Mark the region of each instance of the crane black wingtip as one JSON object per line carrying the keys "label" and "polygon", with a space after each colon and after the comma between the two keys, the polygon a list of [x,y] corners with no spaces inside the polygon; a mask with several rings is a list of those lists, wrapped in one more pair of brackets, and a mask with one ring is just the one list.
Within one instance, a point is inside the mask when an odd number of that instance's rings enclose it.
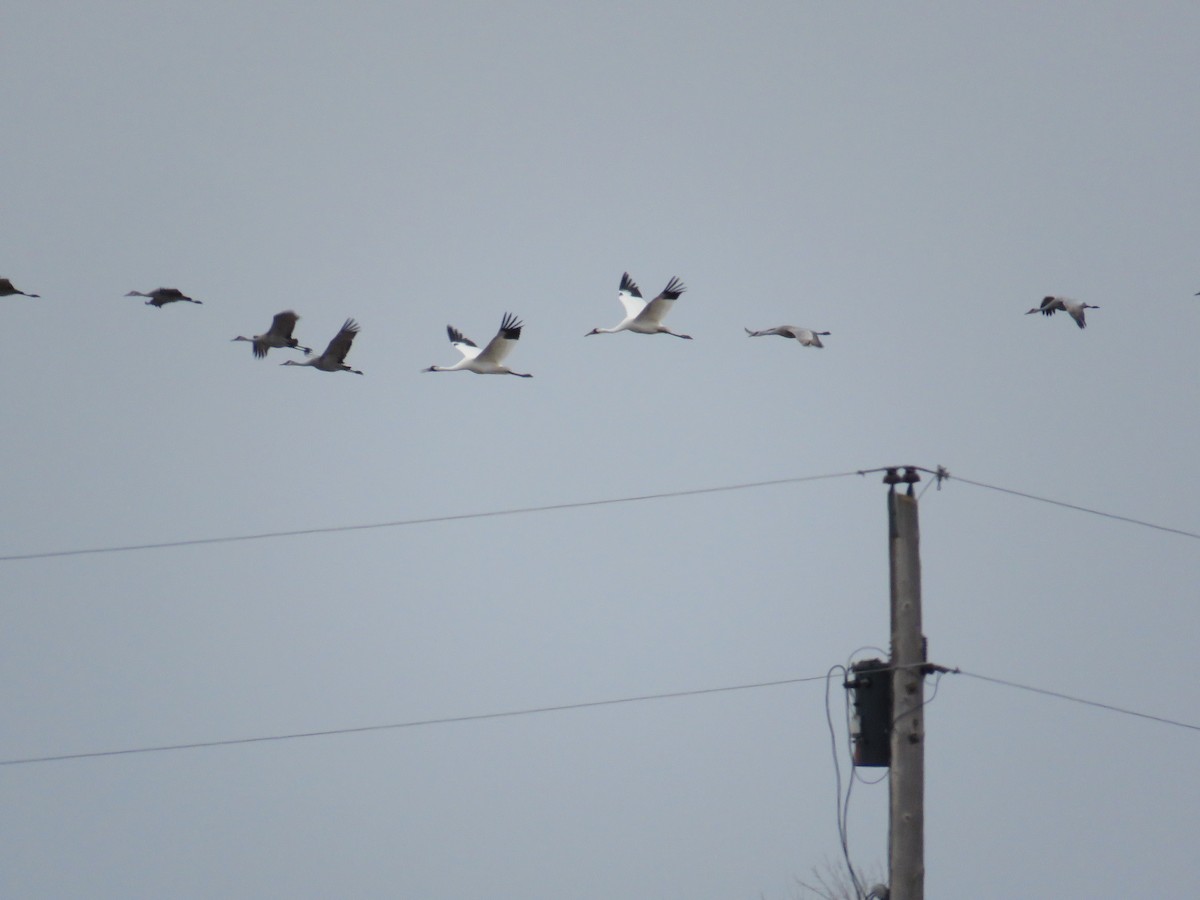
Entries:
{"label": "crane black wingtip", "polygon": [[518,340],[520,336],[523,324],[516,316],[510,313],[505,313],[502,319],[500,330],[502,334],[506,339],[513,340]]}
{"label": "crane black wingtip", "polygon": [[622,277],[619,290],[627,292],[636,297],[641,298],[642,295],[638,286],[631,278],[628,272],[624,272]]}
{"label": "crane black wingtip", "polygon": [[449,339],[452,344],[457,343],[461,343],[473,347],[478,346],[472,341],[466,337],[457,329],[450,325],[447,325],[447,332]]}
{"label": "crane black wingtip", "polygon": [[678,277],[673,276],[662,293],[662,296],[668,299],[675,299],[687,290],[687,289]]}

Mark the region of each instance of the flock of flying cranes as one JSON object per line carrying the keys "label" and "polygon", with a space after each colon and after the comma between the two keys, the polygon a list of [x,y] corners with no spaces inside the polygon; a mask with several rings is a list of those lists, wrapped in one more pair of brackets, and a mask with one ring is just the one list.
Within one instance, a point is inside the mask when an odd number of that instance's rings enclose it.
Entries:
{"label": "flock of flying cranes", "polygon": [[[308,357],[304,361],[288,360],[281,365],[308,366],[326,372],[344,371],[362,375],[361,371],[348,366],[345,361],[360,326],[349,318],[320,355],[313,355],[312,349],[299,344],[293,333],[300,316],[288,309],[275,315],[270,328],[264,333],[250,337],[238,336],[231,340],[250,342],[255,358],[265,358],[270,349],[299,349]],[[692,336],[671,331],[661,323],[674,303],[687,289],[679,279],[673,276],[661,293],[647,303],[638,286],[626,271],[620,282],[618,296],[626,316],[613,328],[593,328],[586,336],[627,331],[639,334],[667,334],[690,341]],[[507,374],[528,379],[532,374],[513,371],[503,363],[520,337],[523,324],[515,315],[505,312],[498,332],[483,349],[452,326],[446,326],[450,343],[463,357],[451,366],[433,365],[421,371],[428,372],[469,371],[478,374]],[[1100,307],[1061,296],[1046,296],[1038,307],[1028,310],[1027,314],[1040,313],[1048,317],[1059,311],[1066,311],[1081,329],[1086,327],[1085,310]],[[796,340],[803,346],[824,348],[820,338],[831,333],[790,325],[783,325],[761,330],[744,329],[750,337],[774,335]],[[146,297],[145,304],[159,308],[174,302],[202,303],[173,288],[161,287],[149,292],[131,291],[124,296]],[[18,295],[34,298],[41,296],[18,290],[8,278],[0,278],[0,297]]]}

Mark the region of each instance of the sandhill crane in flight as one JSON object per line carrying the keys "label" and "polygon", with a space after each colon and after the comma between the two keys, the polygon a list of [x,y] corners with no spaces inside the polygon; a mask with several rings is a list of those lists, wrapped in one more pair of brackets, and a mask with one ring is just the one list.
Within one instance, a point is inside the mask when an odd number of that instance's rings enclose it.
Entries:
{"label": "sandhill crane in flight", "polygon": [[257,358],[265,358],[270,348],[293,348],[301,350],[306,354],[311,355],[312,349],[300,346],[292,334],[299,317],[295,312],[290,310],[281,312],[275,315],[271,327],[266,333],[249,338],[242,336],[235,337],[232,341],[244,341],[251,342],[253,355]]}
{"label": "sandhill crane in flight", "polygon": [[451,325],[447,325],[447,333],[451,343],[464,358],[452,366],[444,367],[433,365],[423,370],[425,372],[469,371],[478,374],[509,374],[530,379],[531,374],[514,372],[502,363],[520,337],[523,324],[513,315],[505,312],[498,332],[482,351],[476,344]]}
{"label": "sandhill crane in flight", "polygon": [[763,330],[753,331],[748,328],[744,329],[749,336],[754,337],[758,336],[775,335],[797,340],[802,346],[811,346],[822,349],[824,346],[820,339],[821,336],[829,336],[831,332],[816,332],[810,329],[789,325],[783,325]]}
{"label": "sandhill crane in flight", "polygon": [[331,372],[344,371],[362,375],[361,371],[351,368],[343,362],[351,347],[353,340],[359,329],[358,324],[352,319],[347,319],[337,335],[331,340],[326,349],[321,355],[311,357],[303,361],[287,360],[280,365],[309,366],[322,371]]}
{"label": "sandhill crane in flight", "polygon": [[690,340],[692,336],[671,331],[661,324],[663,319],[673,303],[686,289],[678,277],[672,277],[662,292],[648,303],[642,297],[639,287],[625,272],[621,280],[618,297],[626,312],[625,318],[614,328],[595,328],[586,335],[627,331],[643,334],[654,334],[663,333]]}
{"label": "sandhill crane in flight", "polygon": [[175,288],[168,288],[160,287],[148,293],[133,291],[128,292],[125,296],[137,296],[149,298],[144,305],[151,305],[157,308],[161,308],[166,304],[174,302],[183,301],[199,304],[203,301],[194,300]]}
{"label": "sandhill crane in flight", "polygon": [[1070,314],[1080,329],[1086,328],[1085,310],[1089,308],[1098,309],[1099,307],[1065,297],[1045,296],[1038,307],[1029,310],[1026,314],[1041,313],[1046,316],[1051,316],[1057,311],[1064,310]]}
{"label": "sandhill crane in flight", "polygon": [[9,278],[0,278],[0,296],[4,296],[21,295],[32,298],[37,298],[41,295],[27,293],[16,288]]}

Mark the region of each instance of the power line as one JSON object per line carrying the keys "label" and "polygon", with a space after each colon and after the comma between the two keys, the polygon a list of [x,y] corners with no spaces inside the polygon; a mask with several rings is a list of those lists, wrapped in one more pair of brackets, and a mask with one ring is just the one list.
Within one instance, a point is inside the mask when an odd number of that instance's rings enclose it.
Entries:
{"label": "power line", "polygon": [[363,726],[274,735],[120,749],[0,760],[0,766],[8,766],[126,755],[153,753],[281,741],[458,723],[481,721],[657,700],[673,699],[818,681],[827,678],[821,675],[778,680],[626,697],[505,711]]}
{"label": "power line", "polygon": [[[95,751],[0,760],[0,767],[85,759],[263,743],[490,720],[659,700],[673,699],[829,680],[828,674],[671,692],[658,693],[505,711],[406,721],[402,722],[261,736]],[[1200,732],[1200,725],[1170,719],[1045,689],[970,672],[957,668],[933,667],[938,670],[970,677],[1004,686],[1041,694],[1110,711]],[[898,667],[888,666],[878,671],[893,671]],[[914,664],[927,668],[928,663]]]}
{"label": "power line", "polygon": [[1200,725],[1180,721],[1136,711],[1101,702],[1078,697],[1059,692],[957,669],[952,669],[953,674],[959,674],[1000,685],[1049,696],[1126,715],[1158,722],[1191,730],[1200,731]]}
{"label": "power line", "polygon": [[[920,466],[893,466],[858,471],[859,476],[880,472],[893,472],[899,469],[909,469],[933,475],[939,490],[943,481],[954,480],[970,485],[1089,514],[1195,539],[1200,539],[1200,533],[1162,525],[1071,503],[999,486],[985,483],[954,475],[942,466],[932,469]],[[921,493],[922,497],[929,485]]]}
{"label": "power line", "polygon": [[318,527],[313,528],[140,544],[135,544],[5,555],[0,556],[0,562],[41,559],[94,554],[140,551],[211,544],[236,542],[431,524],[523,514],[556,511],[733,491],[825,480],[846,477],[861,473],[854,471],[769,480],[585,501],[572,502],[449,515],[407,519],[376,523]]}
{"label": "power line", "polygon": [[[1012,489],[984,483],[953,475],[943,469],[932,473],[940,479],[950,479],[974,486],[1098,516],[1195,539],[1200,539],[1200,533],[1175,528],[1082,506],[1050,498],[1043,497]],[[920,471],[931,472],[927,468]]]}
{"label": "power line", "polygon": [[[339,526],[319,526],[311,528],[138,544],[119,545],[17,554],[0,555],[0,563],[97,554],[129,552],[248,541],[421,525],[611,505],[742,490],[841,478],[857,474],[861,476],[888,470],[879,468],[733,484],[584,501],[579,501],[458,514]],[[934,475],[938,483],[951,479],[970,485],[1199,540],[1200,533],[1183,530],[985,483],[950,474],[945,468],[931,469],[918,466],[906,467]]]}

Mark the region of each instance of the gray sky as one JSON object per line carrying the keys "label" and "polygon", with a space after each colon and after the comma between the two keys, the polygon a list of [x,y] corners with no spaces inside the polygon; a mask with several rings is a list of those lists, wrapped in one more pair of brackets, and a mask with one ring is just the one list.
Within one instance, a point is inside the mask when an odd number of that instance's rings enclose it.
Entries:
{"label": "gray sky", "polygon": [[[4,138],[0,274],[44,298],[0,300],[5,482],[0,555],[351,525],[694,489],[914,462],[977,480],[1196,532],[1200,185],[1199,10],[1194,4],[810,5],[777,3],[521,4],[32,3],[8,3],[0,36]],[[885,494],[875,475],[515,516],[225,544],[4,562],[0,759],[339,729],[813,676],[888,638]],[[817,682],[492,720],[226,747],[0,767],[0,894],[16,897],[794,898],[814,867],[840,857],[823,683]],[[1198,884],[1196,732],[948,675],[927,711],[927,891],[932,898],[1180,896]],[[935,662],[1197,723],[1197,541],[951,482],[921,500],[926,633]],[[322,348],[348,316],[363,325],[349,360],[365,377],[285,368],[228,339],[261,331],[282,308],[300,312],[299,339]],[[509,310],[527,322],[511,364],[534,379],[419,374],[456,359],[443,330],[450,322],[482,344]],[[620,321],[616,284],[627,269],[649,296],[678,274],[689,287],[666,322],[696,339],[584,333]],[[855,785],[850,807],[850,852],[876,878],[886,861],[886,785]],[[1022,315],[1048,293],[1098,304],[1083,332],[1067,318]],[[741,332],[784,322],[832,331],[823,351]],[[152,309],[123,293],[175,285],[204,303]]]}

